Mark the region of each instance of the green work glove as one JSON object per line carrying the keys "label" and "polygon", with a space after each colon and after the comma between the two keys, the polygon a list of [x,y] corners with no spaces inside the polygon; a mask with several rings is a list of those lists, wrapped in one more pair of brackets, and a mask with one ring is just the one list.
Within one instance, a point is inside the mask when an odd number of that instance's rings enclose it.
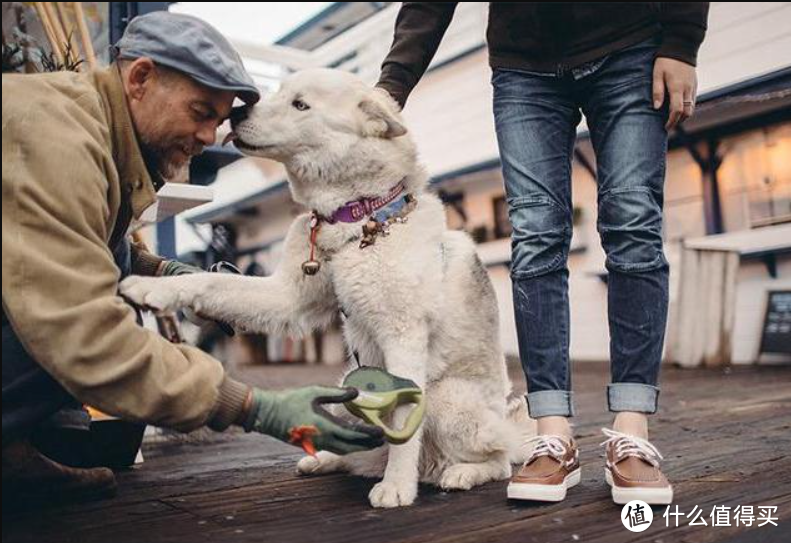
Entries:
{"label": "green work glove", "polygon": [[167,277],[196,273],[201,273],[205,271],[200,268],[174,260],[165,261],[161,271],[161,276]]}
{"label": "green work glove", "polygon": [[324,409],[323,404],[332,403],[342,403],[352,400],[359,394],[355,388],[344,389],[331,387],[312,386],[282,391],[266,391],[254,388],[251,407],[247,419],[243,425],[246,431],[255,431],[269,435],[288,443],[301,446],[311,455],[317,450],[325,450],[339,454],[345,454],[362,451],[378,447],[384,444],[384,434],[382,429],[368,424],[348,422],[332,415]]}

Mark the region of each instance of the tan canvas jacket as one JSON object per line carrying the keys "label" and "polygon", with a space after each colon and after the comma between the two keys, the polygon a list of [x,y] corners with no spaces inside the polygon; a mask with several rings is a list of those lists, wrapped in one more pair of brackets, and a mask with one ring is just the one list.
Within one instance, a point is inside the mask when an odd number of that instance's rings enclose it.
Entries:
{"label": "tan canvas jacket", "polygon": [[155,200],[155,189],[140,152],[118,70],[112,67],[89,74],[65,73],[2,76],[2,299],[4,312],[29,354],[77,399],[114,415],[187,431],[205,425],[222,430],[238,417],[249,388],[225,376],[222,365],[204,352],[189,346],[171,344],[159,335],[136,324],[135,313],[117,294],[119,274],[108,245],[117,221],[125,190],[135,218]]}

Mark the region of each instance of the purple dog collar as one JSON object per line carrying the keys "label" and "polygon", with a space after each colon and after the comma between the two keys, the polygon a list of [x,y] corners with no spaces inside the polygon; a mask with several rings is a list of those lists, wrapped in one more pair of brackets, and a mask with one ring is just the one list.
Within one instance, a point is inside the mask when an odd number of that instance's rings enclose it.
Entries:
{"label": "purple dog collar", "polygon": [[330,224],[335,224],[336,222],[351,223],[357,222],[370,215],[374,212],[384,207],[393,201],[404,192],[405,188],[403,180],[389,190],[387,194],[381,197],[371,198],[362,198],[358,200],[346,203],[345,205],[335,210],[330,217],[319,216],[321,220]]}

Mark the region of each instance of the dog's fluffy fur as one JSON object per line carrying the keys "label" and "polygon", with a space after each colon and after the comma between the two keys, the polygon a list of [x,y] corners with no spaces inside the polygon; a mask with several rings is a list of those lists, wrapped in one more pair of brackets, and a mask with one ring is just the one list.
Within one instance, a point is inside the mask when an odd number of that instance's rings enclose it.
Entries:
{"label": "dog's fluffy fur", "polygon": [[[420,480],[448,489],[465,489],[511,476],[511,462],[521,462],[520,442],[533,430],[521,399],[507,402],[512,389],[499,343],[498,312],[494,289],[469,237],[465,233],[447,230],[442,202],[426,191],[427,175],[418,162],[416,150],[403,125],[396,105],[385,93],[370,88],[348,73],[330,70],[308,70],[287,78],[279,91],[252,109],[248,118],[236,124],[237,145],[244,153],[276,159],[286,166],[294,200],[327,216],[344,203],[364,197],[382,196],[402,179],[418,203],[406,223],[393,225],[390,236],[378,238],[373,246],[360,249],[361,224],[322,224],[317,241],[321,269],[316,276],[305,276],[300,267],[309,254],[309,215],[297,217],[286,236],[282,261],[274,275],[260,279],[211,273],[167,278],[130,277],[121,284],[122,295],[141,305],[164,311],[187,307],[248,332],[301,334],[329,325],[341,309],[347,314],[343,332],[350,350],[357,350],[364,365],[383,367],[394,374],[411,379],[426,391],[427,412],[420,430],[408,443],[340,457],[326,452],[300,460],[297,470],[306,475],[342,470],[383,479],[370,491],[370,503],[376,507],[393,507],[413,504]],[[399,427],[405,412],[396,411],[394,424]]]}

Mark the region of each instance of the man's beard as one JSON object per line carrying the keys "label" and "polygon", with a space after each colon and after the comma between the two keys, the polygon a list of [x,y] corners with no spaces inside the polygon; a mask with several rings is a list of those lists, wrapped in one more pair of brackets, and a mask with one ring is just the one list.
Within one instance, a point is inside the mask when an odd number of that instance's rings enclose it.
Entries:
{"label": "man's beard", "polygon": [[[163,181],[188,179],[189,164],[193,155],[198,154],[199,150],[187,144],[180,144],[172,142],[165,144],[158,144],[143,139],[141,142],[141,152],[147,168],[151,173],[161,177]],[[183,148],[188,155],[186,159],[178,160],[174,157],[177,148]]]}

